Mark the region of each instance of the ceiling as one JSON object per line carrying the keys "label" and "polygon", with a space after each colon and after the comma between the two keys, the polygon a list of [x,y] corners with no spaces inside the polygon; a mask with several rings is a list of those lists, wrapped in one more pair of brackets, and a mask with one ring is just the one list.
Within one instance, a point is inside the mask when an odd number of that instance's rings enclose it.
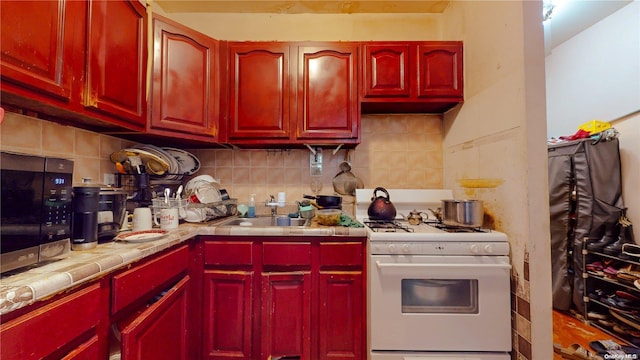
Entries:
{"label": "ceiling", "polygon": [[545,34],[545,40],[548,44],[549,48],[553,48],[574,36],[625,6],[634,1],[632,0],[566,0],[559,3],[545,27],[549,27]]}
{"label": "ceiling", "polygon": [[[208,13],[267,13],[290,14],[312,13],[319,14],[383,13],[441,13],[445,11],[451,1],[463,1],[461,0],[411,0],[389,1],[380,0],[358,1],[301,0],[295,1],[251,0],[155,0],[165,12]],[[546,24],[545,39],[548,48],[553,48],[591,26],[634,0],[552,0],[558,3],[551,18]]]}

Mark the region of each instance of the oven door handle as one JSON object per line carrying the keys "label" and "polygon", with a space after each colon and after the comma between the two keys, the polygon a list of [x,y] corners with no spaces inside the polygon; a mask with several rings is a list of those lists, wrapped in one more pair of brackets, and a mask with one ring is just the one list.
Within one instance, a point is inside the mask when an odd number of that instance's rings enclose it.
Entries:
{"label": "oven door handle", "polygon": [[441,269],[454,268],[458,269],[463,268],[477,270],[496,270],[501,269],[508,270],[512,269],[510,264],[409,264],[389,263],[385,263],[379,260],[375,262],[377,267],[384,271],[385,270],[396,270],[419,269],[424,268]]}

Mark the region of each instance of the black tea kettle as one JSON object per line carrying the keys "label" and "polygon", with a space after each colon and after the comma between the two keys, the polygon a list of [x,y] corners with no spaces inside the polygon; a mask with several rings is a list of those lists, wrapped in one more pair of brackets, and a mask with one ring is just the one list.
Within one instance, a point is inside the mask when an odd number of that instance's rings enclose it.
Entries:
{"label": "black tea kettle", "polygon": [[[396,216],[396,211],[395,206],[391,203],[389,195],[387,190],[381,187],[377,187],[373,193],[372,202],[368,208],[368,215],[370,219],[375,220],[393,220]],[[376,193],[379,191],[383,192],[385,196],[376,196]]]}

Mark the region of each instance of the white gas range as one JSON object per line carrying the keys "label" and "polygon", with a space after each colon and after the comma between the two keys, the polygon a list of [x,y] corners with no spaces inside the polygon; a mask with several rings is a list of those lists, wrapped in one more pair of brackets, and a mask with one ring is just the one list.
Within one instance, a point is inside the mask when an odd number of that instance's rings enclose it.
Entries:
{"label": "white gas range", "polygon": [[[356,194],[356,218],[366,225],[368,237],[368,315],[369,323],[368,342],[369,358],[378,360],[407,359],[433,359],[448,358],[488,360],[509,359],[511,348],[511,323],[509,246],[506,234],[487,229],[458,228],[454,231],[443,229],[429,210],[440,208],[441,200],[454,198],[450,190],[400,190],[388,189],[389,199],[396,208],[397,216],[391,225],[368,220],[367,210],[374,194],[374,189],[357,189]],[[414,209],[423,212],[424,222],[412,226],[404,219]]]}

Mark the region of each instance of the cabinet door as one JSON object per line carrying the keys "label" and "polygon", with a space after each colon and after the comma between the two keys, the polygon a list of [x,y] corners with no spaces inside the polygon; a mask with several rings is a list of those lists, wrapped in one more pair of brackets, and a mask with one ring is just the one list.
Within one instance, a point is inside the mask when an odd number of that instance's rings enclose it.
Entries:
{"label": "cabinet door", "polygon": [[188,303],[187,289],[189,282],[189,276],[186,276],[170,289],[156,302],[151,305],[135,318],[130,320],[121,332],[122,344],[122,360],[129,360],[165,359],[170,360],[188,360],[188,329],[187,325]]}
{"label": "cabinet door", "polygon": [[218,41],[163,17],[154,15],[154,42],[152,111],[149,129],[200,135],[210,138],[212,142],[218,134],[219,100],[219,82]]}
{"label": "cabinet door", "polygon": [[329,45],[320,47],[298,46],[297,107],[297,139],[351,139],[358,138],[358,130],[360,119],[357,97],[357,71],[358,49],[357,45],[343,44],[345,45]]}
{"label": "cabinet door", "polygon": [[147,19],[145,6],[138,0],[120,0],[116,1],[94,0],[89,3],[87,31],[87,55],[86,86],[83,101],[84,106],[90,109],[111,115],[124,122],[136,125],[143,128],[146,123],[146,106]]}
{"label": "cabinet door", "polygon": [[261,319],[261,359],[266,360],[270,357],[283,356],[299,356],[303,359],[310,359],[311,329],[310,319],[311,313],[311,275],[309,271],[288,273],[268,272],[262,274]]}
{"label": "cabinet door", "polygon": [[410,96],[409,44],[387,44],[385,45],[364,45],[362,68],[363,82],[363,92],[365,97],[406,97]]}
{"label": "cabinet door", "polygon": [[252,328],[253,294],[252,290],[253,272],[233,271],[220,271],[211,270],[205,271],[204,280],[204,327],[203,331],[204,343],[204,359],[243,359],[252,360]]}
{"label": "cabinet door", "polygon": [[417,53],[418,71],[418,97],[463,97],[463,69],[462,44],[449,44],[435,43],[437,44],[419,45]]}
{"label": "cabinet door", "polygon": [[351,272],[321,272],[319,276],[320,280],[319,295],[320,299],[319,320],[319,359],[363,359],[363,295],[362,272],[358,271]]}
{"label": "cabinet door", "polygon": [[85,342],[80,345],[76,348],[71,351],[65,356],[61,360],[91,360],[100,358],[100,343],[97,334]]}
{"label": "cabinet door", "polygon": [[[17,318],[0,324],[0,337],[2,341],[0,348],[0,357],[4,360],[19,360],[60,357],[61,350],[69,358],[76,358],[81,359],[97,353],[106,354],[106,338],[100,334],[98,329],[107,321],[107,307],[106,298],[107,292],[98,284],[94,284],[63,297],[53,302]],[[91,336],[91,340],[86,339]]]}
{"label": "cabinet door", "polygon": [[229,118],[228,135],[229,139],[288,139],[290,132],[290,119],[289,46],[285,44],[263,43],[253,43],[249,44],[229,44]]}
{"label": "cabinet door", "polygon": [[86,3],[78,1],[4,1],[0,2],[0,68],[2,91],[11,86],[11,92],[17,91],[26,96],[34,95],[38,99],[53,99],[67,104],[71,99],[74,71],[80,70],[82,74],[82,64],[76,61],[84,46],[82,42],[83,21]]}

